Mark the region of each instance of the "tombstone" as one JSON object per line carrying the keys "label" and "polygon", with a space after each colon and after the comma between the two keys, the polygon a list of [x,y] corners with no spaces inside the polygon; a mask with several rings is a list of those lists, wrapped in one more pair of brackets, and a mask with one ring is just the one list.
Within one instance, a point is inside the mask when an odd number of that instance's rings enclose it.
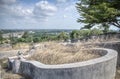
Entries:
{"label": "tombstone", "polygon": [[12,70],[13,67],[12,67],[14,60],[15,59],[12,59],[8,58],[8,63],[7,67],[8,65],[8,70]]}
{"label": "tombstone", "polygon": [[13,73],[17,73],[15,74],[19,73],[20,64],[20,60],[14,60],[13,64],[12,65],[13,68],[12,69]]}

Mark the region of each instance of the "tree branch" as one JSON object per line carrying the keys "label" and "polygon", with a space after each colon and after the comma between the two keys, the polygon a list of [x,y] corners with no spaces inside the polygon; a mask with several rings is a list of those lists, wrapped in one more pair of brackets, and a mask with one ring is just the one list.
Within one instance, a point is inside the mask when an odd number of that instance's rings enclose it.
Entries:
{"label": "tree branch", "polygon": [[110,23],[110,24],[115,26],[119,28],[120,28],[120,25],[119,25],[114,22]]}

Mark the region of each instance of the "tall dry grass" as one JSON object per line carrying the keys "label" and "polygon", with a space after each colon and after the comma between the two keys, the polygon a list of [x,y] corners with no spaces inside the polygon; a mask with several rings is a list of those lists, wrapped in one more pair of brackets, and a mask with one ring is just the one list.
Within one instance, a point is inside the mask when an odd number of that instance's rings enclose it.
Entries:
{"label": "tall dry grass", "polygon": [[29,49],[30,48],[30,44],[26,43],[18,43],[14,45],[13,44],[13,48],[12,46],[8,46],[0,47],[0,51],[8,51],[13,50],[17,50],[22,49],[20,50],[25,49]]}
{"label": "tall dry grass", "polygon": [[29,49],[30,48],[30,44],[28,43],[18,43],[14,45],[13,44],[13,49]]}
{"label": "tall dry grass", "polygon": [[7,59],[5,57],[4,59],[0,59],[0,79],[21,79],[23,77],[19,75],[17,74],[13,74],[10,70],[8,73],[7,68]]}
{"label": "tall dry grass", "polygon": [[59,64],[72,63],[76,62],[85,61],[91,59],[100,57],[100,55],[94,52],[95,53],[88,51],[81,51],[86,48],[80,44],[74,44],[64,45],[60,43],[50,42],[45,42],[40,45],[41,46],[40,48],[36,50],[35,54],[30,57],[29,59],[39,61],[45,64]]}

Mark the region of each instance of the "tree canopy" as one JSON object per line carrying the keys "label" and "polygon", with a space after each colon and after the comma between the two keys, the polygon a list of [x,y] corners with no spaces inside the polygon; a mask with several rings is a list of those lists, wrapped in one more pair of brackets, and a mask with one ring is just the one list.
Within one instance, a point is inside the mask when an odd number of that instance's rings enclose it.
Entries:
{"label": "tree canopy", "polygon": [[76,4],[78,5],[76,6],[78,11],[80,15],[80,17],[77,21],[81,23],[85,23],[86,25],[85,24],[84,28],[91,28],[95,25],[98,24],[103,25],[101,26],[105,28],[105,29],[109,28],[110,25],[113,25],[119,28],[120,28],[120,0],[78,0],[80,1]]}
{"label": "tree canopy", "polygon": [[82,39],[89,36],[94,35],[98,35],[103,34],[102,30],[100,30],[95,28],[91,30],[87,29],[85,30],[73,30],[70,34],[71,39]]}
{"label": "tree canopy", "polygon": [[65,40],[69,39],[69,35],[65,32],[61,32],[58,36],[57,38],[60,40]]}

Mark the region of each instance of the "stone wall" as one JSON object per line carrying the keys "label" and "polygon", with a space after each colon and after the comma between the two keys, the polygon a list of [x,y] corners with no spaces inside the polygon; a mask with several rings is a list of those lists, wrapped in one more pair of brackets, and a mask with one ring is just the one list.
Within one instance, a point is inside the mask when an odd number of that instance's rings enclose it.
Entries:
{"label": "stone wall", "polygon": [[[116,51],[109,49],[95,49],[93,50],[97,52],[95,53],[98,53],[102,55],[100,58],[93,59],[86,61],[75,63],[66,64],[56,65],[46,65],[36,61],[19,60],[16,61],[16,60],[12,63],[14,67],[13,66],[13,71],[16,73],[18,73],[27,77],[30,79],[114,79],[116,70],[117,53]],[[17,65],[16,63],[17,61]]]}

